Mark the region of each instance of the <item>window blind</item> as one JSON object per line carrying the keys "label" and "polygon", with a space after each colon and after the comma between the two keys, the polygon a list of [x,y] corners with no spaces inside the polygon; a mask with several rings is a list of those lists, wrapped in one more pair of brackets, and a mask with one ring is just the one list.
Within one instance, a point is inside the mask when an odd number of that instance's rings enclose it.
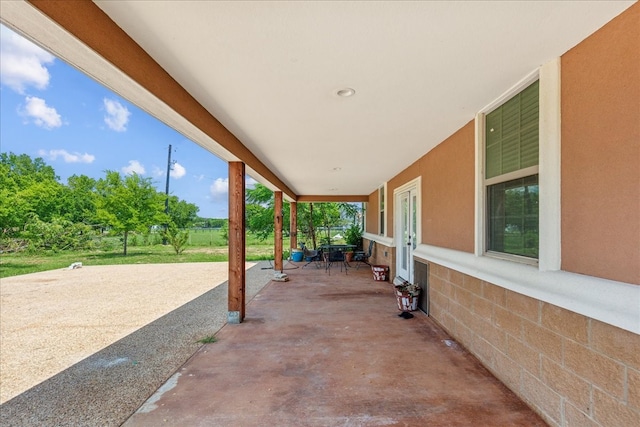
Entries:
{"label": "window blind", "polygon": [[536,81],[508,101],[486,116],[486,135],[485,178],[490,178],[538,164],[539,114],[539,81]]}

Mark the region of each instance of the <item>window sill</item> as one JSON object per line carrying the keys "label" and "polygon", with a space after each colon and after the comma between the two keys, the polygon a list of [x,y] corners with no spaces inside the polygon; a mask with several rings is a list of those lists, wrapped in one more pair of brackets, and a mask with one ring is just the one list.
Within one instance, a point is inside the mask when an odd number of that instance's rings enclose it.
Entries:
{"label": "window sill", "polygon": [[415,257],[450,268],[521,294],[549,303],[640,335],[640,286],[562,271],[539,271],[537,267],[485,256],[477,257],[474,254],[427,245],[418,245],[414,252]]}
{"label": "window sill", "polygon": [[388,247],[393,247],[395,246],[393,238],[387,236],[383,236],[375,234],[365,232],[364,234],[363,232],[363,238],[367,238],[366,239],[375,241],[375,242]]}
{"label": "window sill", "polygon": [[534,266],[538,267],[538,259],[530,258],[522,256],[491,251],[486,251],[485,256],[510,262],[514,262],[527,265]]}

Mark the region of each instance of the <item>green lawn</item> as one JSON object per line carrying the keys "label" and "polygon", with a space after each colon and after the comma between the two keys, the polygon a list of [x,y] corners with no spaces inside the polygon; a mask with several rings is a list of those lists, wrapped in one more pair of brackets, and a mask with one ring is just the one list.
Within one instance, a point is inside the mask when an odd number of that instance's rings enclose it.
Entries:
{"label": "green lawn", "polygon": [[[94,265],[169,263],[202,262],[221,262],[228,261],[228,248],[218,230],[198,230],[190,232],[190,243],[181,255],[176,255],[171,245],[154,244],[159,241],[153,236],[145,243],[141,237],[137,237],[135,245],[129,245],[127,257],[123,255],[122,245],[118,238],[108,238],[114,248],[107,250],[49,252],[36,254],[21,253],[0,255],[0,278],[67,267],[73,262],[82,262],[85,266]],[[246,261],[269,260],[274,258],[273,237],[262,242],[248,234],[246,245]],[[285,237],[283,245],[286,250],[289,246],[289,239]],[[289,252],[285,250],[285,258]]]}

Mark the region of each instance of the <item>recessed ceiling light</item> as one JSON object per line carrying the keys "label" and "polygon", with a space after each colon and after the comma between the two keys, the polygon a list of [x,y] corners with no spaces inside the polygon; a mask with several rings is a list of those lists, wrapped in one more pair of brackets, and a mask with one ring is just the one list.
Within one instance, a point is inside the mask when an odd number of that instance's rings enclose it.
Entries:
{"label": "recessed ceiling light", "polygon": [[349,97],[354,95],[355,94],[355,90],[351,88],[345,88],[337,91],[336,94],[341,97]]}

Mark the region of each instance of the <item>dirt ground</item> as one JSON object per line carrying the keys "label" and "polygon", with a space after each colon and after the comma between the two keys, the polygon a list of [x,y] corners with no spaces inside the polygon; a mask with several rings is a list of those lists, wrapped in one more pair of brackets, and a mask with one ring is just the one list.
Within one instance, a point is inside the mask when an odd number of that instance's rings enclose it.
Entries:
{"label": "dirt ground", "polygon": [[[102,266],[86,266],[75,269],[63,269],[12,277],[0,280],[0,404],[52,376],[226,281],[228,277],[228,263],[153,264]],[[254,263],[247,263],[245,268],[250,268]]]}

